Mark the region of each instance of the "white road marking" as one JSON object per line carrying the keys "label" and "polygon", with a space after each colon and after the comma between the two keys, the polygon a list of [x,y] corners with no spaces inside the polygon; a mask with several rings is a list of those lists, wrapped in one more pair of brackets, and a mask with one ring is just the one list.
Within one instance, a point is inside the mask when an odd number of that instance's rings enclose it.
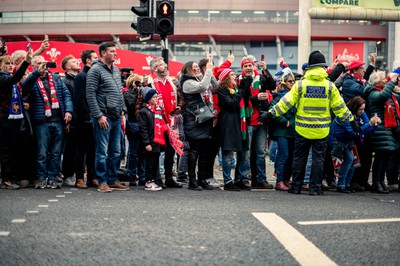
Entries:
{"label": "white road marking", "polygon": [[72,194],[72,192],[70,191],[66,191],[63,193],[68,194]]}
{"label": "white road marking", "polygon": [[380,219],[365,219],[345,220],[340,220],[320,221],[299,221],[298,224],[303,225],[316,225],[335,224],[346,224],[365,223],[374,223],[393,222],[400,222],[400,218],[384,218]]}
{"label": "white road marking", "polygon": [[13,223],[22,223],[26,222],[26,219],[14,219],[10,222]]}
{"label": "white road marking", "polygon": [[66,196],[64,195],[56,195],[57,198],[64,198]]}
{"label": "white road marking", "polygon": [[300,265],[338,265],[328,257],[319,249],[294,228],[283,219],[274,213],[252,213],[275,237],[285,248],[294,258]]}
{"label": "white road marking", "polygon": [[36,210],[29,210],[27,211],[26,212],[26,213],[31,214],[36,214],[40,212]]}
{"label": "white road marking", "polygon": [[39,208],[48,208],[50,206],[48,205],[38,205]]}
{"label": "white road marking", "polygon": [[6,231],[0,231],[0,236],[7,236],[11,233],[10,232]]}
{"label": "white road marking", "polygon": [[73,191],[77,190],[76,191],[79,189],[75,188],[70,188],[70,190],[75,190]]}
{"label": "white road marking", "polygon": [[58,199],[51,199],[49,200],[47,201],[49,202],[58,202]]}

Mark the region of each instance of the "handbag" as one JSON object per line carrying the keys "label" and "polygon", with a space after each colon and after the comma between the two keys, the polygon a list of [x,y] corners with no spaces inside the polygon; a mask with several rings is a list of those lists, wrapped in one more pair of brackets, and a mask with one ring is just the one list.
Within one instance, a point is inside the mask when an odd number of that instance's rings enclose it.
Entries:
{"label": "handbag", "polygon": [[339,141],[335,140],[335,143],[334,141],[333,146],[331,151],[331,155],[337,158],[342,159],[343,159],[345,150],[347,145]]}
{"label": "handbag", "polygon": [[205,105],[206,106],[199,107],[198,105],[197,108],[194,112],[191,113],[195,116],[195,121],[199,124],[203,123],[215,117],[214,116],[214,115],[209,107]]}

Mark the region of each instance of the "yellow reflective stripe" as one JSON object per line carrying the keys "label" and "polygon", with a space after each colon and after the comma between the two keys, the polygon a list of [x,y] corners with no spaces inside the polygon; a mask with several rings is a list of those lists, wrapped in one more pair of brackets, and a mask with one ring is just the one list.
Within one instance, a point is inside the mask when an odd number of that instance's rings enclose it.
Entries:
{"label": "yellow reflective stripe", "polygon": [[326,122],[331,122],[331,118],[329,117],[318,117],[320,118],[314,117],[298,116],[297,117],[297,118],[302,120],[309,121]]}
{"label": "yellow reflective stripe", "polygon": [[342,104],[334,108],[333,107],[333,111],[337,111],[344,107],[345,105],[344,101]]}
{"label": "yellow reflective stripe", "polygon": [[328,109],[325,107],[308,107],[307,106],[303,107],[303,110],[306,111],[325,111]]}

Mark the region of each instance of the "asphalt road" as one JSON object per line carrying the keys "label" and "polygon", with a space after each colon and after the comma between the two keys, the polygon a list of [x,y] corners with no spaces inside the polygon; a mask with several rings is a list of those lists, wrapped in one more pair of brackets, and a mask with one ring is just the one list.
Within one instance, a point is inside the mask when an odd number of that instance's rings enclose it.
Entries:
{"label": "asphalt road", "polygon": [[[62,190],[48,189],[43,190],[25,189],[14,191],[0,190],[0,265],[300,265],[325,265],[323,258],[335,265],[400,265],[400,193],[381,195],[369,193],[342,194],[328,191],[325,196],[312,197],[307,194],[295,195],[274,190],[229,192],[218,189],[197,192],[186,189],[167,189],[160,192],[149,192],[140,187],[136,187],[126,192],[99,193],[94,189],[78,190],[63,186]],[[265,226],[253,213],[281,218],[283,223],[267,217]],[[309,221],[333,221],[332,224],[302,224]],[[394,221],[382,220],[363,221],[359,219],[382,219],[398,218]],[[343,220],[347,223],[340,223],[336,220]]]}

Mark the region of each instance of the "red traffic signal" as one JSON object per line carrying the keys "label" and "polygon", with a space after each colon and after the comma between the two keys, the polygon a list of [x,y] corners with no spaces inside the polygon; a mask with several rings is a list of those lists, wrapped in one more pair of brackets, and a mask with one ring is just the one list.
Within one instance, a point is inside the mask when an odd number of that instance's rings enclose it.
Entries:
{"label": "red traffic signal", "polygon": [[174,32],[174,1],[170,1],[164,0],[162,1],[157,1],[156,4],[156,33],[162,36],[172,35]]}

